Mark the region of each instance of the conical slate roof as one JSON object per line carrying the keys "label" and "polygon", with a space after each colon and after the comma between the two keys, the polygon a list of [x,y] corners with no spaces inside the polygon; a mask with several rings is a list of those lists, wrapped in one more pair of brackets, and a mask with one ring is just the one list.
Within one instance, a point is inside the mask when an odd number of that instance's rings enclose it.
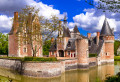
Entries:
{"label": "conical slate roof", "polygon": [[104,23],[102,27],[102,29],[100,35],[103,36],[113,36],[115,34],[113,34],[108,22],[107,23],[107,19],[105,17]]}
{"label": "conical slate roof", "polygon": [[74,30],[73,29],[74,33],[78,33],[79,31],[77,25],[75,25]]}

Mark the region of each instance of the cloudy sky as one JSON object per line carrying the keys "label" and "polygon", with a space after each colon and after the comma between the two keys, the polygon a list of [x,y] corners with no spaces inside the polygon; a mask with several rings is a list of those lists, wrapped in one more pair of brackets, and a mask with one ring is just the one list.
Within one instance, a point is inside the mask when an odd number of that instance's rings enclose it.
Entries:
{"label": "cloudy sky", "polygon": [[74,29],[73,28],[77,23],[80,33],[84,35],[85,35],[89,32],[95,34],[96,31],[100,31],[102,27],[104,19],[105,19],[105,14],[106,16],[108,21],[112,29],[113,27],[115,31],[115,34],[118,34],[120,31],[119,26],[120,28],[120,13],[105,12],[107,13],[102,12],[102,10],[98,10],[88,4],[81,0],[0,0],[0,32],[4,33],[8,33],[10,30],[12,26],[12,22],[11,20],[15,11],[19,11],[18,12],[27,5],[35,6],[40,9],[40,11],[39,15],[42,15],[49,19],[52,14],[56,15],[57,16],[61,19],[63,19],[64,15],[64,14],[62,13],[67,12],[68,18],[68,25],[70,29]]}

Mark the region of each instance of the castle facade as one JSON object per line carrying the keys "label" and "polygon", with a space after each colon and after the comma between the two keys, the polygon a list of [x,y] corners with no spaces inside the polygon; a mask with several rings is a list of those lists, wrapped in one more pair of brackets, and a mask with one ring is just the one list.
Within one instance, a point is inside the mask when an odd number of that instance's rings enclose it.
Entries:
{"label": "castle facade", "polygon": [[[20,23],[18,16],[18,12],[14,12],[14,16],[13,25],[11,30],[8,35],[9,41],[8,43],[9,49],[8,48],[9,52],[8,55],[12,57],[22,57],[29,56],[33,56],[33,52],[32,47],[33,46],[34,49],[36,46],[41,46],[38,50],[38,51],[35,56],[38,57],[42,57],[42,46],[43,45],[39,44],[35,41],[32,42],[32,46],[30,43],[30,40],[29,43],[27,39],[26,41],[25,38],[21,40],[20,41],[22,35],[24,37],[29,36],[31,36],[27,34],[30,34],[26,32],[31,31],[35,31],[35,26],[39,26],[40,24],[38,17],[39,16],[32,16],[32,13],[29,13],[28,17],[27,15],[27,21],[26,21],[22,24],[22,28],[19,23]],[[31,40],[35,39],[37,38],[33,38],[37,36],[32,36],[32,38],[30,37]],[[42,41],[42,37],[41,35],[36,35],[40,38],[41,38]]]}
{"label": "castle facade", "polygon": [[64,58],[71,59],[77,58],[78,60],[78,68],[80,65],[80,67],[84,65],[84,66],[88,66],[90,62],[89,61],[89,55],[92,54],[96,54],[97,56],[97,63],[99,66],[99,64],[108,62],[109,63],[114,62],[114,33],[112,29],[110,28],[109,23],[108,24],[106,17],[105,19],[102,27],[101,32],[96,32],[97,35],[93,37],[92,35],[91,37],[91,33],[88,33],[87,37],[84,36],[80,34],[79,30],[78,29],[76,25],[73,30],[74,31],[70,31],[67,25],[67,20],[65,16],[63,23],[62,22],[61,20],[59,23],[59,27],[61,28],[58,33],[58,37],[56,39],[52,38],[52,44],[49,52],[49,56],[52,57],[60,57],[64,59]]}

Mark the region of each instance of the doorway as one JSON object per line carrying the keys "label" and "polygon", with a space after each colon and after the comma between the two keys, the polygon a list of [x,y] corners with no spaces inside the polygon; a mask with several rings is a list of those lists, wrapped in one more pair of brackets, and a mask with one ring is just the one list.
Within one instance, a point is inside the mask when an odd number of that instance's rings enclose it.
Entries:
{"label": "doorway", "polygon": [[59,57],[64,57],[64,51],[63,50],[59,50]]}

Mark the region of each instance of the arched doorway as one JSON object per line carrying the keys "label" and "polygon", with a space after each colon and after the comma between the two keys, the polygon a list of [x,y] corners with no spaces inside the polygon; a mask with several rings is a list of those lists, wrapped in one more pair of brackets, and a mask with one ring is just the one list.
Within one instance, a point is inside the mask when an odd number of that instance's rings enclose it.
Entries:
{"label": "arched doorway", "polygon": [[63,50],[59,50],[59,57],[64,57],[64,51]]}

